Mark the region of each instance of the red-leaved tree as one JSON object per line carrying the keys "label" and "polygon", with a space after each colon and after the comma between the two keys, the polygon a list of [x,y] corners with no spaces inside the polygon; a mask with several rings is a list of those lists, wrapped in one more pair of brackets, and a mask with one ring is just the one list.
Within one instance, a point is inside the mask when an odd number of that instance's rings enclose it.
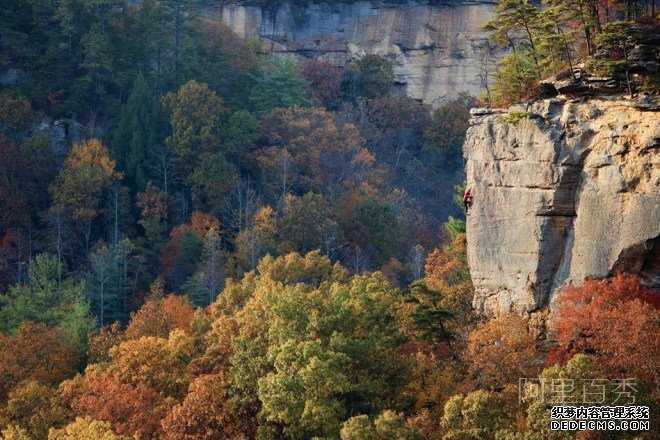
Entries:
{"label": "red-leaved tree", "polygon": [[641,286],[637,277],[629,277],[619,274],[611,280],[601,280],[589,279],[580,287],[566,286],[557,301],[558,307],[551,325],[560,348],[551,352],[548,358],[549,363],[561,362],[570,358],[577,352],[586,353],[596,360],[603,369],[618,377],[635,377],[642,383],[656,388],[660,382],[660,325],[659,296]]}

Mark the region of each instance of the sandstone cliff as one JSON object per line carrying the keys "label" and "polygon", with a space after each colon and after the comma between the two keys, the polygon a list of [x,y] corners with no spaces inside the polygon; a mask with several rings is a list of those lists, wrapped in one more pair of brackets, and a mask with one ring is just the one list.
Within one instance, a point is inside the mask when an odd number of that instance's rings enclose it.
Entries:
{"label": "sandstone cliff", "polygon": [[476,291],[474,305],[478,310],[488,313],[514,311],[534,316],[535,312],[551,307],[558,289],[566,282],[579,283],[588,276],[604,277],[619,271],[637,273],[646,284],[660,286],[660,107],[657,100],[637,101],[584,98],[575,100],[553,98],[505,111],[474,109],[464,148],[467,164],[467,180],[474,193],[474,207],[467,219],[468,237],[468,258]]}
{"label": "sandstone cliff", "polygon": [[496,0],[472,1],[467,0],[440,6],[429,5],[424,2],[413,2],[406,4],[389,4],[377,1],[360,1],[352,3],[323,2],[306,6],[293,6],[288,2],[272,10],[243,5],[240,1],[226,1],[219,11],[208,11],[219,15],[242,38],[261,37],[267,51],[293,54],[300,58],[326,59],[339,67],[368,53],[389,57],[395,64],[396,83],[401,92],[430,104],[437,104],[464,91],[478,97],[481,90],[479,45],[485,41],[485,34],[479,26],[492,16]]}

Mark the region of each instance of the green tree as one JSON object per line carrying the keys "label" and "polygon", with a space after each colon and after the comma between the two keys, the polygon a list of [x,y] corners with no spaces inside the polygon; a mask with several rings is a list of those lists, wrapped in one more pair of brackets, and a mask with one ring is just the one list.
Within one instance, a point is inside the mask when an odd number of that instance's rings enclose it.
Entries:
{"label": "green tree", "polygon": [[374,267],[380,267],[388,261],[398,251],[401,240],[401,229],[398,221],[390,205],[374,198],[368,198],[359,202],[349,222],[347,234],[354,243],[367,252]]}
{"label": "green tree", "polygon": [[393,65],[392,61],[377,55],[366,55],[366,56],[350,65],[347,76],[346,85],[349,94],[354,97],[363,97],[369,99],[375,99],[388,96],[391,88],[394,83]]}
{"label": "green tree", "polygon": [[144,192],[138,193],[136,205],[140,210],[140,219],[138,222],[144,230],[144,234],[139,236],[136,240],[136,244],[139,249],[139,253],[146,258],[146,272],[151,274],[155,277],[157,270],[158,262],[158,258],[166,246],[168,225],[167,224],[167,194],[151,182],[149,182]]}
{"label": "green tree", "polygon": [[391,439],[408,440],[418,440],[423,437],[415,430],[407,426],[403,415],[390,410],[384,410],[376,419],[373,424],[366,415],[356,416],[346,421],[342,426],[340,433],[341,440],[387,440]]}
{"label": "green tree", "polygon": [[[544,395],[540,393],[529,399],[527,411],[527,427],[535,437],[550,440],[567,440],[575,438],[575,432],[561,431],[551,431],[549,425],[550,413],[553,405],[570,405],[574,402],[582,402],[584,398],[584,391],[582,386],[569,387],[562,384],[575,383],[602,383],[607,380],[604,374],[589,357],[583,354],[579,354],[574,357],[564,366],[556,365],[545,369],[539,377],[540,381],[545,384],[547,391]],[[614,398],[611,387],[605,387],[603,397],[607,403],[612,402]],[[530,397],[534,395],[535,390],[531,388],[525,391]],[[551,387],[551,383],[563,385]]]}
{"label": "green tree", "polygon": [[630,54],[641,35],[641,31],[635,28],[634,22],[617,21],[605,24],[601,33],[596,36],[595,41],[598,47],[606,55],[590,60],[587,64],[588,68],[595,70],[598,73],[609,75],[614,75],[618,73],[623,73],[624,75],[630,99],[633,99],[633,89],[631,84],[630,67]]}
{"label": "green tree", "polygon": [[350,277],[344,269],[315,252],[303,257],[294,253],[277,259],[266,257],[258,267],[258,277],[247,277],[243,282],[253,294],[242,310],[253,314],[237,313],[240,324],[239,337],[233,340],[232,381],[240,395],[246,392],[260,403],[262,417],[268,423],[261,428],[281,428],[286,436],[296,439],[316,436],[337,437],[343,421],[352,413],[377,414],[391,404],[403,382],[403,362],[396,352],[402,340],[393,320],[399,295],[380,274]]}
{"label": "green tree", "polygon": [[152,94],[143,75],[139,73],[134,82],[132,92],[121,111],[121,118],[112,138],[111,149],[116,160],[119,168],[125,172],[128,185],[135,191],[141,191],[145,189],[149,174],[147,166],[151,152],[158,142],[159,124],[159,119],[157,103]]}
{"label": "green tree", "polygon": [[255,114],[260,115],[267,113],[277,108],[307,108],[311,106],[312,102],[312,98],[308,88],[308,83],[303,79],[293,58],[278,56],[272,58],[269,72],[257,79],[257,83],[249,99]]}
{"label": "green tree", "polygon": [[450,241],[455,241],[459,234],[466,234],[466,226],[465,221],[449,216],[447,221],[444,225],[449,234]]}
{"label": "green tree", "polygon": [[89,117],[93,122],[100,114],[101,110],[107,108],[112,89],[115,87],[113,75],[114,71],[111,42],[106,27],[98,23],[94,23],[80,41],[82,56],[82,61],[80,65],[84,73],[77,80],[73,95],[74,103],[77,108],[86,109]]}
{"label": "green tree", "polygon": [[173,233],[173,238],[165,251],[165,258],[169,257],[168,254],[172,253],[172,260],[171,264],[166,264],[168,275],[167,279],[175,288],[183,284],[187,278],[195,273],[203,254],[204,246],[203,242],[194,231],[188,230],[182,230],[181,232]]}
{"label": "green tree", "polygon": [[337,222],[333,219],[334,215],[328,202],[320,195],[309,192],[301,198],[293,196],[287,196],[283,215],[279,229],[282,249],[286,252],[294,252],[305,253],[317,249],[321,251],[328,256],[337,244],[338,238],[338,229]]}
{"label": "green tree", "polygon": [[500,101],[515,102],[525,96],[529,84],[539,79],[541,74],[540,65],[541,54],[538,47],[541,27],[540,21],[540,9],[526,0],[501,0],[495,10],[495,16],[486,22],[483,27],[489,34],[489,39],[503,49],[508,49],[513,52],[498,63],[498,68],[494,76],[494,101]]}
{"label": "green tree", "polygon": [[443,342],[451,346],[451,341],[454,337],[449,328],[447,321],[453,318],[453,314],[449,311],[442,307],[442,295],[440,291],[429,288],[425,282],[421,281],[417,281],[411,285],[410,292],[405,301],[414,305],[411,314],[413,324],[421,337],[431,343],[436,344]]}
{"label": "green tree", "polygon": [[507,48],[512,49],[514,53],[522,49],[529,52],[530,56],[534,59],[536,66],[538,66],[538,52],[536,46],[538,42],[539,18],[540,10],[534,5],[525,0],[501,0],[495,10],[496,15],[483,25],[484,29],[490,32],[489,38],[503,48]]}
{"label": "green tree", "polygon": [[226,208],[226,200],[234,186],[238,173],[235,166],[226,159],[224,155],[220,153],[214,154],[202,154],[198,164],[186,180],[190,187],[195,209],[211,213],[216,216],[220,215],[222,211]]}
{"label": "green tree", "polygon": [[432,121],[426,126],[423,134],[424,144],[424,149],[437,155],[443,166],[448,166],[452,168],[458,168],[463,166],[463,155],[462,148],[469,125],[470,116],[469,111],[474,104],[474,98],[465,93],[461,93],[456,99],[442,105],[435,110]]}
{"label": "green tree", "polygon": [[90,257],[90,268],[85,274],[86,285],[92,310],[98,318],[101,327],[116,321],[127,321],[127,308],[133,289],[133,275],[135,271],[133,267],[133,245],[126,239],[114,245],[108,245],[101,242],[92,253]]}
{"label": "green tree", "polygon": [[502,405],[497,395],[483,390],[478,390],[465,395],[456,395],[450,398],[445,405],[441,424],[447,433],[441,438],[445,440],[458,440],[465,439],[484,440],[493,439],[497,431],[508,425],[505,415],[502,410]]}
{"label": "green tree", "polygon": [[257,139],[259,139],[261,131],[259,121],[245,109],[232,114],[227,122],[227,126],[223,140],[223,149],[232,159],[240,161],[255,148]]}
{"label": "green tree", "polygon": [[190,40],[194,33],[200,18],[200,8],[194,0],[165,0],[162,4],[165,22],[165,28],[169,31],[169,35],[171,39],[172,61],[173,62],[171,80],[176,84],[180,84],[182,80],[185,66],[183,62],[186,51],[185,46]]}
{"label": "green tree", "polygon": [[547,0],[546,2],[549,6],[549,10],[558,16],[562,23],[568,21],[577,25],[577,29],[582,31],[587,48],[587,54],[592,55],[595,49],[594,38],[601,30],[601,22],[602,18],[599,9],[602,4],[597,0]]}
{"label": "green tree", "polygon": [[162,103],[169,115],[172,133],[165,141],[169,149],[179,156],[185,156],[193,153],[208,152],[215,152],[220,142],[219,130],[221,118],[226,112],[221,99],[205,84],[192,80],[181,86],[177,92],[170,92],[163,98]]}
{"label": "green tree", "polygon": [[58,278],[62,270],[55,257],[45,254],[40,254],[31,262],[28,271],[27,283],[12,286],[7,294],[0,296],[0,331],[7,332],[15,332],[23,321],[41,322],[53,327],[59,327],[68,331],[72,337],[82,341],[93,326],[93,320],[90,315],[90,308],[84,294],[85,289],[84,284],[76,283],[73,279],[68,277],[63,279],[61,284],[58,288]]}

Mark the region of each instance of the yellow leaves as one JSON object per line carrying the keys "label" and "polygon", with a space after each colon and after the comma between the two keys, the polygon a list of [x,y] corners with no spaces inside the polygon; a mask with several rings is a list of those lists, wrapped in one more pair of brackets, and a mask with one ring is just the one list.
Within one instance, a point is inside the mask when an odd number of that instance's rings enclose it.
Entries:
{"label": "yellow leaves", "polygon": [[115,173],[115,161],[110,158],[108,149],[97,139],[91,139],[86,142],[75,144],[65,162],[65,167],[71,170],[80,169],[84,167],[91,167],[107,176],[121,178],[122,173]]}
{"label": "yellow leaves", "polygon": [[274,210],[271,206],[265,206],[258,210],[255,214],[253,218],[253,227],[260,236],[264,238],[271,238],[275,235],[277,231],[277,227]]}
{"label": "yellow leaves", "polygon": [[21,96],[15,98],[10,96],[7,94],[0,94],[0,125],[11,131],[17,131],[25,128],[28,124],[32,116],[32,108],[29,100]]}
{"label": "yellow leaves", "polygon": [[123,174],[115,171],[115,162],[110,157],[109,150],[97,139],[91,139],[84,142],[75,144],[66,160],[64,168],[51,187],[51,192],[56,202],[71,209],[74,218],[81,220],[92,220],[98,213],[98,207],[104,190],[108,189],[114,180],[123,178]]}
{"label": "yellow leaves", "polygon": [[178,397],[184,395],[191,377],[187,370],[187,366],[192,359],[195,350],[193,338],[182,330],[176,329],[171,332],[168,339],[153,337],[145,337],[135,340],[130,340],[112,348],[110,353],[113,363],[108,372],[116,377],[122,382],[134,385],[142,383],[167,396]]}
{"label": "yellow leaves", "polygon": [[51,429],[48,435],[48,440],[129,440],[129,437],[119,436],[113,432],[110,423],[93,420],[91,417],[78,417],[75,421],[60,429]]}
{"label": "yellow leaves", "polygon": [[217,133],[221,118],[226,112],[221,99],[205,84],[191,80],[185,84],[176,92],[170,92],[162,100],[163,107],[170,112],[170,121],[172,128],[172,135],[166,139],[167,147],[179,154],[185,154],[188,150],[200,151],[204,150],[209,151],[220,142]]}

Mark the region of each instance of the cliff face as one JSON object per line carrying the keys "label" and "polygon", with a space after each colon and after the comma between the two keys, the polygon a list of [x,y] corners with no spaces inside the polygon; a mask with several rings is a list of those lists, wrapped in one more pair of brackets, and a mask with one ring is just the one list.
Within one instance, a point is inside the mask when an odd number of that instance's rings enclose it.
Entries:
{"label": "cliff face", "polygon": [[467,160],[467,178],[474,195],[474,206],[468,217],[468,258],[476,291],[474,306],[485,313],[513,311],[532,315],[552,305],[558,289],[566,283],[580,284],[586,276],[604,277],[622,271],[639,274],[644,283],[660,287],[660,108],[657,102],[593,99],[569,100],[554,98],[535,103],[528,108],[509,109],[510,114],[475,108],[463,150]]}
{"label": "cliff face", "polygon": [[413,98],[435,105],[464,91],[478,97],[481,89],[478,46],[484,42],[485,34],[479,27],[491,16],[496,0],[474,1],[465,1],[452,5],[435,6],[414,2],[403,5],[390,5],[375,1],[360,1],[353,3],[325,3],[296,6],[286,3],[274,10],[242,5],[238,2],[227,1],[220,9],[221,16],[234,32],[245,38],[260,37],[268,51],[293,54],[301,58],[324,59],[341,66],[366,54],[378,54],[389,58],[395,62],[396,84],[402,92]]}

